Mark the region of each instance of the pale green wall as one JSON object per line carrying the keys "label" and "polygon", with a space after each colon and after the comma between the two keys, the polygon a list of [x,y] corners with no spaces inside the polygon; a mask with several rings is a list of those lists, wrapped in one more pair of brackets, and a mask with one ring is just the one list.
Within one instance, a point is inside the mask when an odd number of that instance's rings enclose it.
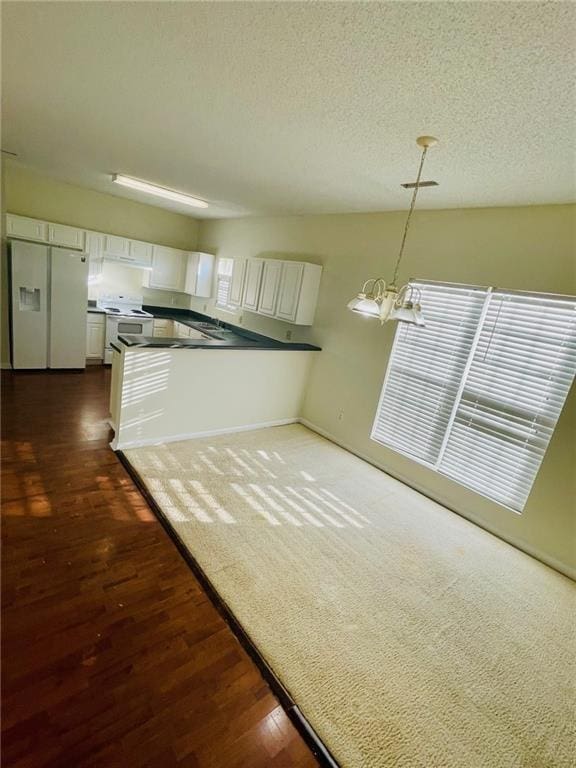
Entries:
{"label": "pale green wall", "polygon": [[[325,265],[316,320],[313,329],[299,329],[243,311],[243,326],[283,338],[288,327],[294,330],[293,338],[318,342],[324,348],[314,366],[304,408],[304,417],[346,446],[508,540],[569,572],[576,572],[574,453],[573,435],[576,422],[576,392],[572,392],[523,515],[513,513],[371,441],[369,435],[395,328],[394,324],[381,325],[346,311],[346,304],[367,277],[389,273],[397,253],[405,212],[386,213],[239,219],[202,222],[198,247],[221,256],[243,257],[269,255],[313,261]],[[546,206],[540,207],[419,211],[415,214],[400,278],[413,277],[550,292],[576,293],[574,267],[576,206]],[[206,300],[195,299],[192,306],[201,310]]]}
{"label": "pale green wall", "polygon": [[64,183],[42,175],[11,162],[4,166],[6,199],[6,208],[9,212],[142,240],[183,249],[195,247],[198,230],[198,221],[190,217],[168,211],[164,209],[119,197]]}
{"label": "pale green wall", "polygon": [[[196,247],[199,223],[196,219],[168,211],[164,209],[64,183],[39,174],[8,160],[3,165],[2,181],[3,185],[2,210],[45,220],[142,240],[192,251]],[[188,306],[189,299],[188,295],[141,288],[141,271],[106,264],[104,268],[104,278],[113,278],[118,291],[137,290],[144,296],[145,302],[162,305]],[[4,366],[9,360],[9,349],[7,315],[7,281],[2,280],[2,336],[1,359]],[[6,252],[4,238],[2,244],[2,277],[6,271]],[[99,290],[104,290],[108,283],[103,283]],[[94,289],[90,295],[94,299]],[[4,228],[4,215],[1,224]]]}
{"label": "pale green wall", "polygon": [[[305,418],[346,446],[521,547],[573,574],[576,569],[574,429],[576,425],[576,394],[573,389],[523,515],[518,516],[369,440],[369,434],[394,331],[392,323],[383,327],[347,312],[345,305],[366,277],[389,273],[397,252],[405,212],[319,216],[249,218],[202,222],[150,206],[58,182],[11,163],[4,164],[2,210],[188,249],[198,247],[218,255],[238,257],[261,256],[308,260],[325,265],[315,327],[300,328],[245,312],[226,318],[241,321],[245,327],[283,339],[290,329],[294,339],[316,341],[324,348],[314,367],[304,409]],[[545,206],[541,207],[420,211],[415,214],[401,277],[414,277],[542,291],[575,293],[576,206]],[[2,288],[2,363],[8,360],[5,279]],[[188,296],[152,291],[155,303],[187,305]],[[191,307],[203,311],[205,304],[212,315],[212,300],[190,299]],[[134,283],[134,272],[125,272],[126,285]],[[2,250],[2,276],[5,269],[5,254]]]}

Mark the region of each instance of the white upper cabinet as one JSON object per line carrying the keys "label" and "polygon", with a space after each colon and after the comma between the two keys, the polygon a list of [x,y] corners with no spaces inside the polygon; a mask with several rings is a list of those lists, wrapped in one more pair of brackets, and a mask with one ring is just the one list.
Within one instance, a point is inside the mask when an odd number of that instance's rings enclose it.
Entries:
{"label": "white upper cabinet", "polygon": [[263,315],[274,316],[276,312],[276,305],[282,272],[283,262],[275,260],[265,260],[263,265],[261,286],[258,304],[258,312]]}
{"label": "white upper cabinet", "polygon": [[85,249],[89,257],[88,284],[96,283],[100,280],[103,270],[104,257],[105,235],[101,233],[86,231]]}
{"label": "white upper cabinet", "polygon": [[185,284],[186,254],[182,251],[164,246],[153,245],[152,270],[146,273],[145,284],[153,288],[183,292],[185,288]]}
{"label": "white upper cabinet", "polygon": [[300,325],[313,325],[322,274],[322,266],[306,262],[284,262],[282,278],[276,315],[278,319],[285,320]]}
{"label": "white upper cabinet", "polygon": [[258,311],[260,288],[264,261],[261,259],[248,259],[246,265],[246,275],[244,284],[242,306],[253,311]]}
{"label": "white upper cabinet", "polygon": [[300,291],[305,264],[297,262],[283,262],[282,267],[282,274],[279,293],[276,308],[276,316],[280,319],[290,322],[295,322],[298,310]]}
{"label": "white upper cabinet", "polygon": [[153,249],[152,244],[140,241],[130,240],[129,245],[128,258],[132,260],[132,262],[143,267],[152,267]]}
{"label": "white upper cabinet", "polygon": [[130,241],[126,238],[113,235],[105,235],[105,258],[109,259],[118,260],[122,259],[129,260],[129,245]]}
{"label": "white upper cabinet", "polygon": [[242,306],[251,311],[298,325],[312,325],[315,313],[322,271],[322,267],[311,263],[274,260],[249,259],[247,263]]}
{"label": "white upper cabinet", "polygon": [[7,236],[46,243],[56,246],[60,246],[72,249],[84,250],[85,244],[85,231],[79,228],[55,223],[51,223],[27,217],[10,214],[6,214],[6,226]]}
{"label": "white upper cabinet", "polygon": [[229,304],[235,306],[241,306],[242,300],[246,266],[246,261],[242,259],[233,259],[233,265],[232,276],[230,285],[229,300]]}
{"label": "white upper cabinet", "polygon": [[6,228],[7,236],[11,237],[43,242],[48,242],[48,223],[36,219],[24,217],[12,214],[6,214]]}
{"label": "white upper cabinet", "polygon": [[187,254],[186,274],[185,285],[185,293],[195,296],[202,297],[212,297],[214,266],[215,257],[211,254],[199,252],[192,252]]}
{"label": "white upper cabinet", "polygon": [[65,225],[49,223],[48,226],[48,242],[53,245],[62,246],[74,249],[84,250],[85,242],[85,231],[81,229]]}
{"label": "white upper cabinet", "polygon": [[153,251],[153,244],[113,235],[105,235],[105,259],[119,262],[131,266],[143,268],[150,268],[152,265]]}

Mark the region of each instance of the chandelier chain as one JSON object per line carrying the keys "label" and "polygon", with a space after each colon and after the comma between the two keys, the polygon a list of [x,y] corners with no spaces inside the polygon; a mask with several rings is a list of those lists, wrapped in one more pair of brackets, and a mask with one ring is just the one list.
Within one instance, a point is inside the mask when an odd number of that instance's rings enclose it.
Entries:
{"label": "chandelier chain", "polygon": [[404,230],[399,253],[395,266],[392,281],[392,285],[396,286],[396,282],[400,264],[402,258],[407,235],[411,218],[415,205],[424,162],[428,148],[428,146],[424,146],[417,176],[416,182],[413,193],[410,207],[405,224]]}

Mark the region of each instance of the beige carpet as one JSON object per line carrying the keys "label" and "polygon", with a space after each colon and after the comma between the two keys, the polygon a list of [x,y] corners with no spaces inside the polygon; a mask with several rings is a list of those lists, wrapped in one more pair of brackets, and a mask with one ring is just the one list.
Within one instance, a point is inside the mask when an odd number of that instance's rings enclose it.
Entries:
{"label": "beige carpet", "polygon": [[290,426],[125,451],[182,539],[337,760],[345,767],[450,768],[567,768],[575,765],[574,706],[575,655],[574,636],[575,583],[415,492],[300,425]]}

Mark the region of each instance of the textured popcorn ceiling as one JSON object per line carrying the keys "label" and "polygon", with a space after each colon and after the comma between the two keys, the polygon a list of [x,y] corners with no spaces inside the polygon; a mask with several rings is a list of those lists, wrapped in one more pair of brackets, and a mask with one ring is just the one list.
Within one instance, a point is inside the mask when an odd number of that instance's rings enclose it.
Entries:
{"label": "textured popcorn ceiling", "polygon": [[[121,172],[195,194],[214,204],[199,216],[283,213],[365,211],[406,208],[410,195],[399,183],[414,179],[419,155],[413,139],[424,132],[439,136],[442,143],[430,153],[424,177],[437,180],[441,186],[422,191],[420,207],[491,206],[565,202],[574,199],[575,119],[574,55],[576,6],[572,3],[507,2],[167,3],[3,3],[3,148],[18,152],[23,164],[70,182],[148,202],[154,199],[112,186],[107,173]],[[157,200],[157,205],[189,213],[191,209]]]}

